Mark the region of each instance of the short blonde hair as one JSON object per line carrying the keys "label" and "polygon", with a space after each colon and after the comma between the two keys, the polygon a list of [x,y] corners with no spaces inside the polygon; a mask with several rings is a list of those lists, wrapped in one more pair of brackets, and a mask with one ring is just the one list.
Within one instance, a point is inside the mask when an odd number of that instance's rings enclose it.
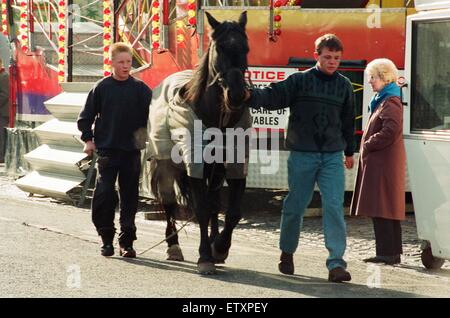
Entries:
{"label": "short blonde hair", "polygon": [[398,70],[394,63],[390,60],[386,58],[380,58],[372,61],[367,65],[365,70],[366,74],[374,76],[378,76],[384,83],[388,84],[392,82],[396,82],[398,78]]}
{"label": "short blonde hair", "polygon": [[115,42],[111,47],[110,54],[111,60],[114,59],[114,58],[117,54],[125,52],[130,54],[132,57],[132,49],[130,45],[126,43],[122,42]]}

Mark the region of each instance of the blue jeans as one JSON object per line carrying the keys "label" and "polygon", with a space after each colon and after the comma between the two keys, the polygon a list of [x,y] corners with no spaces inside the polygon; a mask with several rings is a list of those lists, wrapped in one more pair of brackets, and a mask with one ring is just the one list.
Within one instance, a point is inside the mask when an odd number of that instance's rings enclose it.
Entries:
{"label": "blue jeans", "polygon": [[326,264],[328,270],[338,267],[346,268],[347,264],[343,259],[346,247],[346,228],[343,210],[345,183],[343,156],[342,152],[323,153],[317,152],[303,152],[291,151],[288,160],[288,176],[289,192],[284,201],[281,220],[280,249],[287,253],[294,253],[298,245],[304,213],[312,198],[316,181],[321,193],[323,217],[322,215],[326,249],[330,252]]}

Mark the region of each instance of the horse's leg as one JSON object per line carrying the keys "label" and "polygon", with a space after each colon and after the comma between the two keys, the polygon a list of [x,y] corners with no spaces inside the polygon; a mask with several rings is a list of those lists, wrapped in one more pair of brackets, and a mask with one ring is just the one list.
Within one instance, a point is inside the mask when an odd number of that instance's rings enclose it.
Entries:
{"label": "horse's leg", "polygon": [[175,223],[175,214],[178,208],[178,204],[172,204],[163,204],[165,212],[167,224],[165,233],[166,241],[168,244],[168,248],[166,252],[167,254],[167,260],[184,261],[184,257],[182,253],[181,249],[179,245],[177,231]]}
{"label": "horse's leg", "polygon": [[192,197],[195,212],[200,228],[200,239],[199,254],[200,256],[197,263],[198,270],[200,274],[212,274],[216,273],[216,271],[211,252],[211,247],[209,242],[208,233],[208,226],[210,217],[207,205],[207,200],[205,200],[206,186],[204,179],[195,178],[189,177],[190,186],[191,192],[191,199]]}
{"label": "horse's leg", "polygon": [[239,222],[241,218],[241,212],[240,208],[242,199],[245,189],[246,179],[227,179],[227,183],[229,188],[228,209],[226,212],[224,229],[222,231],[216,238],[212,246],[213,257],[218,261],[223,261],[227,258],[229,249],[231,246],[231,242],[232,234],[233,230]]}
{"label": "horse's leg", "polygon": [[211,212],[210,221],[210,232],[209,239],[210,243],[214,242],[215,239],[219,233],[218,216],[218,210],[216,211],[212,210]]}
{"label": "horse's leg", "polygon": [[208,167],[212,170],[207,173],[211,174],[209,180],[207,187],[207,193],[208,207],[210,215],[210,234],[209,239],[211,244],[215,239],[219,233],[218,215],[221,209],[221,191],[225,178],[225,169],[223,164],[218,164],[216,163]]}
{"label": "horse's leg", "polygon": [[175,178],[175,174],[178,173],[171,165],[170,160],[157,160],[154,172],[156,177],[155,182],[156,190],[159,198],[164,209],[167,223],[165,235],[168,244],[167,255],[167,260],[183,261],[184,259],[178,240],[178,235],[176,234],[175,215],[178,208],[174,187]]}

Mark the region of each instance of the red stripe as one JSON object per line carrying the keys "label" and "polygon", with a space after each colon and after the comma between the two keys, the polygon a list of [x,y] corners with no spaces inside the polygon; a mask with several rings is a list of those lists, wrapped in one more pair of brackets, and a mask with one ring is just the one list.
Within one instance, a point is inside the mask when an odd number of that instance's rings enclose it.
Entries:
{"label": "red stripe", "polygon": [[257,131],[275,131],[284,132],[284,129],[276,128],[259,128],[255,127],[253,128]]}
{"label": "red stripe", "polygon": [[[264,128],[252,127],[257,131],[276,131],[284,133],[285,129],[275,128]],[[363,130],[356,130],[355,133],[355,135],[363,135]]]}

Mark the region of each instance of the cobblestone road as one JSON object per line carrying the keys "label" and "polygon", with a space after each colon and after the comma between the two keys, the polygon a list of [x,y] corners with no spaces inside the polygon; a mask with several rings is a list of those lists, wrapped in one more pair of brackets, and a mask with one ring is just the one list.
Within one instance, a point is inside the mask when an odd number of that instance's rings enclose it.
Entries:
{"label": "cobblestone road", "polygon": [[[375,255],[375,245],[371,219],[364,218],[346,217],[348,239],[347,240],[346,260],[361,260]],[[403,245],[404,253],[402,257],[402,266],[422,266],[420,258],[420,241],[417,236],[415,220],[413,214],[408,214],[407,219],[402,223]],[[262,216],[252,215],[242,221],[239,228],[249,230],[249,235],[259,235],[263,241],[266,236],[270,235],[273,242],[273,237],[279,238],[279,215],[266,215]],[[319,217],[309,217],[304,219],[303,228],[301,235],[298,253],[301,253],[301,246],[305,245],[319,249],[325,250],[324,239],[322,228],[322,219]],[[450,262],[446,262],[442,268],[450,269]]]}

